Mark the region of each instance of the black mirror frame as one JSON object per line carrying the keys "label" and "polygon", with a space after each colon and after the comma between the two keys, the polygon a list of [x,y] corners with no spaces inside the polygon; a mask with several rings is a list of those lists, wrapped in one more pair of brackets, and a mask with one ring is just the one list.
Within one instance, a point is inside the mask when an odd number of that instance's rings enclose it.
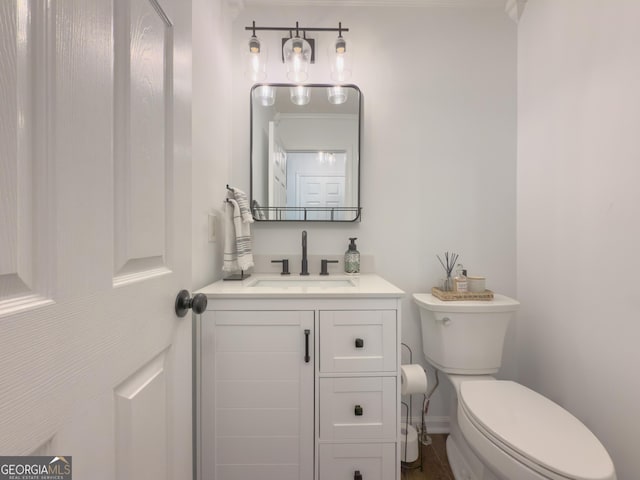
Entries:
{"label": "black mirror frame", "polygon": [[[250,162],[250,204],[255,222],[319,222],[342,223],[351,223],[361,221],[362,206],[361,205],[361,188],[360,184],[361,172],[361,152],[362,130],[363,102],[363,97],[362,92],[358,86],[354,84],[341,84],[338,86],[353,88],[358,92],[358,139],[357,143],[358,153],[357,178],[357,205],[354,207],[318,207],[314,209],[306,207],[259,207],[262,208],[276,208],[283,211],[290,211],[294,209],[304,212],[305,219],[264,219],[255,214],[253,193],[254,189],[253,154],[253,93],[255,89],[262,86],[285,87],[292,87],[296,84],[276,83],[257,83],[251,88],[249,96],[250,124],[249,160]],[[306,213],[314,211],[331,211],[333,216],[333,212],[345,211],[353,211],[355,215],[353,219],[347,220],[321,219],[306,219]],[[304,84],[305,87],[314,87],[325,88],[335,86],[334,84]]]}

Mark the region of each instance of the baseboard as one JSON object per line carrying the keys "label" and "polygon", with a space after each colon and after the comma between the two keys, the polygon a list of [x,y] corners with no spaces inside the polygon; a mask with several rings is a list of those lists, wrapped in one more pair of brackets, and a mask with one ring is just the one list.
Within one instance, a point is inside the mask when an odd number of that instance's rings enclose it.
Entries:
{"label": "baseboard", "polygon": [[[450,420],[448,416],[427,416],[425,420],[427,432],[437,434],[446,434],[450,433]],[[417,426],[421,424],[421,417],[411,417],[411,425]],[[404,425],[405,422],[405,416],[401,420]]]}

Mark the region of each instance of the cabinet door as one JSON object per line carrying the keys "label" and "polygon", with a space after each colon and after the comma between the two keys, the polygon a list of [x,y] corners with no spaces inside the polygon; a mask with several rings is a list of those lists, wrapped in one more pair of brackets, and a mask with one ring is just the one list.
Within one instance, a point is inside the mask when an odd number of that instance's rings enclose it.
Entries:
{"label": "cabinet door", "polygon": [[[202,470],[204,479],[229,480],[256,478],[263,480],[304,480],[313,478],[314,434],[314,370],[313,333],[314,313],[310,311],[214,311],[205,313],[202,320],[202,402],[201,406],[202,428]],[[206,348],[213,348],[214,355],[206,355]],[[208,435],[212,428],[215,435]]]}

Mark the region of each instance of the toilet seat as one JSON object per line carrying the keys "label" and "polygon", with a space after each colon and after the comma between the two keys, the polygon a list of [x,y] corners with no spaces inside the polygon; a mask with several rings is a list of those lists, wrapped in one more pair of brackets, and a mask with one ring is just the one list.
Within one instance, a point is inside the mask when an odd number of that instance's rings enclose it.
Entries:
{"label": "toilet seat", "polygon": [[459,420],[462,428],[464,421],[470,422],[482,435],[475,435],[475,442],[487,440],[508,456],[538,473],[542,478],[582,480],[615,480],[615,471],[610,457],[598,439],[576,418],[557,404],[537,393],[517,383],[508,381],[489,380],[485,381],[465,381],[460,384],[459,399]]}

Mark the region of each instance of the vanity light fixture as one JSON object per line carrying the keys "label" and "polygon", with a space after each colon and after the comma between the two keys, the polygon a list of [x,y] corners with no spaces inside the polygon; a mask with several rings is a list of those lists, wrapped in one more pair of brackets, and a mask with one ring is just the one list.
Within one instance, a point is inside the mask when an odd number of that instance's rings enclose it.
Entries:
{"label": "vanity light fixture", "polygon": [[287,71],[287,77],[292,81],[297,83],[304,82],[308,77],[308,67],[311,62],[312,50],[311,45],[306,38],[301,38],[297,36],[287,39],[283,46],[283,56]]}
{"label": "vanity light fixture", "polygon": [[298,85],[290,88],[290,98],[292,103],[299,106],[303,106],[308,104],[310,100],[310,88],[302,85]]}
{"label": "vanity light fixture", "polygon": [[254,89],[253,93],[254,97],[261,106],[266,107],[274,105],[276,97],[276,90],[274,86],[270,85],[261,85]]}
{"label": "vanity light fixture", "polygon": [[338,105],[345,103],[347,101],[348,95],[347,89],[341,86],[337,85],[338,86],[331,86],[327,87],[327,96],[328,100],[331,104]]}
{"label": "vanity light fixture", "polygon": [[288,32],[289,36],[282,39],[282,59],[287,68],[287,76],[292,82],[299,83],[306,81],[308,77],[308,65],[315,63],[315,39],[306,37],[307,32],[338,32],[338,37],[330,47],[331,61],[331,75],[334,80],[342,82],[348,79],[351,73],[347,55],[346,42],[342,36],[342,32],[348,32],[349,28],[343,28],[340,21],[338,28],[318,28],[300,27],[297,21],[294,27],[257,27],[254,20],[252,26],[248,26],[244,29],[252,32],[249,47],[250,54],[254,55],[248,62],[248,72],[264,72],[264,77],[261,73],[247,76],[255,82],[263,80],[267,76],[264,67],[266,63],[266,55],[261,54],[265,49],[256,36],[256,31],[279,31]]}
{"label": "vanity light fixture", "polygon": [[330,58],[331,78],[338,82],[346,82],[351,76],[351,70],[350,57],[347,50],[347,45],[345,40],[342,36],[342,30],[341,23],[339,23],[338,36],[337,38],[330,47],[330,53],[329,51]]}

